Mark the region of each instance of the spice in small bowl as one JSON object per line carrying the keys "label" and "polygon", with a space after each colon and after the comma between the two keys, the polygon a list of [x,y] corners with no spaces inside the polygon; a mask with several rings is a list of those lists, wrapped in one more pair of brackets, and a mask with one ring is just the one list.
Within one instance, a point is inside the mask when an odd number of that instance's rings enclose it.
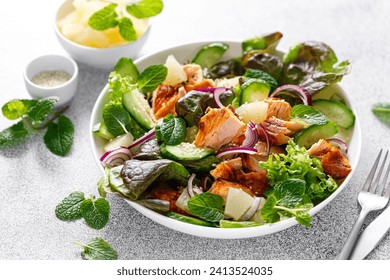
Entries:
{"label": "spice in small bowl", "polygon": [[44,71],[40,72],[32,77],[31,81],[35,84],[39,86],[46,87],[54,87],[59,86],[65,83],[69,80],[71,79],[71,75],[68,73],[62,70],[51,70],[47,71]]}
{"label": "spice in small bowl", "polygon": [[57,104],[58,107],[69,104],[77,91],[78,73],[78,69],[77,65],[73,59],[64,56],[56,55],[45,55],[32,60],[26,67],[24,74],[24,78],[27,90],[33,98],[43,98],[51,96],[56,96],[60,98]]}

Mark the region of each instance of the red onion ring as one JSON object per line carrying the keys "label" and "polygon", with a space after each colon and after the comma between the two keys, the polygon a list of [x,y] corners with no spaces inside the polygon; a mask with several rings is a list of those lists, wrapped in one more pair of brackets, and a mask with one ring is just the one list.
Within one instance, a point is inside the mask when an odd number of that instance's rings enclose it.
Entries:
{"label": "red onion ring", "polygon": [[332,143],[332,142],[338,145],[339,146],[341,151],[345,154],[349,153],[348,152],[348,148],[346,143],[342,140],[338,138],[330,138],[325,140],[329,141],[328,142]]}
{"label": "red onion ring", "polygon": [[247,126],[247,128],[245,134],[245,139],[242,144],[242,147],[254,147],[256,143],[257,143],[259,138],[258,133],[256,126],[253,122],[249,122],[249,123]]}
{"label": "red onion ring", "polygon": [[194,195],[193,185],[193,181],[196,175],[196,174],[193,173],[190,177],[188,181],[187,188],[188,195],[192,198],[195,194]]}
{"label": "red onion ring", "polygon": [[202,187],[203,191],[207,191],[208,188],[207,185],[208,182],[211,182],[211,179],[207,176],[206,176],[202,178],[201,181],[201,189]]}
{"label": "red onion ring", "polygon": [[226,92],[226,88],[216,88],[213,94],[213,97],[216,104],[218,108],[222,108],[225,107],[220,100],[220,96],[224,93]]}
{"label": "red onion ring", "polygon": [[239,220],[247,221],[248,220],[254,216],[258,209],[260,205],[261,199],[260,197],[254,197],[254,200],[252,205]]}
{"label": "red onion ring", "polygon": [[133,155],[131,151],[128,148],[124,147],[118,147],[103,154],[101,158],[100,157],[100,161],[107,165],[112,166],[120,165],[124,163],[125,161],[130,159]]}
{"label": "red onion ring", "polygon": [[270,95],[270,97],[274,97],[278,95],[282,92],[286,92],[287,91],[288,93],[293,95],[301,99],[305,105],[307,105],[311,106],[312,104],[311,96],[306,89],[297,85],[292,85],[288,84],[290,85],[284,85],[279,87],[273,91]]}
{"label": "red onion ring", "polygon": [[154,128],[152,129],[143,136],[133,142],[128,148],[129,149],[130,149],[138,145],[143,143],[148,140],[154,137],[155,137],[155,130]]}
{"label": "red onion ring", "polygon": [[257,153],[257,149],[252,148],[248,147],[231,147],[233,148],[229,148],[222,150],[221,149],[218,153],[217,151],[216,157],[220,158],[223,156],[231,154],[243,153],[250,154],[255,154]]}

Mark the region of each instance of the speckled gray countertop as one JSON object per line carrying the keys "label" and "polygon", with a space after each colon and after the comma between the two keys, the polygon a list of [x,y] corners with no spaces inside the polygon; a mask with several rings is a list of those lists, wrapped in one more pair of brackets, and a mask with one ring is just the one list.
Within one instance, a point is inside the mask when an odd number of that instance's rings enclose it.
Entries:
{"label": "speckled gray countertop", "polygon": [[[379,148],[389,146],[390,129],[375,119],[370,110],[372,104],[381,101],[390,102],[390,31],[390,2],[386,0],[328,0],[265,1],[201,0],[193,1],[165,0],[165,8],[162,14],[154,19],[150,37],[141,54],[147,54],[173,45],[191,41],[229,39],[239,40],[278,30],[285,34],[280,44],[280,49],[286,49],[293,43],[308,40],[316,40],[328,43],[336,52],[340,59],[351,59],[354,71],[342,81],[343,88],[349,93],[355,110],[361,121],[363,136],[362,155],[355,174],[346,189],[313,218],[313,225],[309,228],[298,226],[264,237],[236,240],[218,240],[194,237],[171,230],[144,217],[119,198],[110,197],[111,213],[108,225],[102,230],[93,230],[80,221],[66,223],[58,220],[54,214],[55,205],[71,192],[78,190],[87,194],[96,193],[96,183],[101,174],[93,158],[89,143],[88,132],[90,115],[95,101],[105,83],[109,70],[98,70],[79,64],[80,74],[78,93],[67,113],[75,125],[75,138],[73,147],[68,157],[60,158],[47,151],[42,140],[43,135],[39,133],[17,148],[0,151],[0,259],[80,259],[80,249],[72,244],[73,241],[87,242],[94,237],[102,237],[118,250],[120,259],[333,259],[339,251],[358,214],[357,194]],[[65,54],[54,36],[53,21],[55,10],[61,1],[38,0],[6,1],[0,10],[0,105],[14,98],[29,98],[22,80],[22,71],[29,60],[38,55],[49,53]],[[390,235],[388,234],[376,249],[369,255],[368,259],[390,259]],[[10,124],[5,118],[0,117],[0,129],[4,129]],[[370,221],[378,214],[372,214]]]}

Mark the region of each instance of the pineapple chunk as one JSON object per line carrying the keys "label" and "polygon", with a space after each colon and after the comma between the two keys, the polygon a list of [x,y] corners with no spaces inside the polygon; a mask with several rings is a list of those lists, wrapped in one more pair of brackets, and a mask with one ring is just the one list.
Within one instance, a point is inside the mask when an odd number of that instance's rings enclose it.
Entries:
{"label": "pineapple chunk", "polygon": [[187,81],[187,76],[183,69],[181,64],[177,61],[173,55],[169,55],[166,61],[165,66],[167,67],[168,71],[165,81],[162,83],[167,85],[174,86],[186,81]]}
{"label": "pineapple chunk", "polygon": [[242,105],[236,109],[236,113],[242,118],[243,122],[247,123],[247,124],[251,121],[256,124],[260,123],[266,119],[268,110],[268,105],[266,102],[258,101],[257,102],[247,103]]}
{"label": "pineapple chunk", "polygon": [[239,220],[248,210],[252,205],[254,203],[254,199],[252,196],[240,189],[231,187],[229,189],[226,201],[225,210],[224,212],[225,216],[232,218],[235,220]]}

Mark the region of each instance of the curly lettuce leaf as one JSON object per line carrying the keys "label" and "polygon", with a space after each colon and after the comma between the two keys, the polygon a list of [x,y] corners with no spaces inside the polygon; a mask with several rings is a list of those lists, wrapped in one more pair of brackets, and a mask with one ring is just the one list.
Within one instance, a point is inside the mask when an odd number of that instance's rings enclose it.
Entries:
{"label": "curly lettuce leaf", "polygon": [[351,66],[349,61],[344,61],[337,64],[338,60],[333,50],[326,44],[319,42],[309,41],[294,46],[284,55],[283,60],[284,66],[280,81],[281,79],[282,84],[297,84],[307,89],[309,93],[314,94],[332,83],[339,82],[342,78],[342,77],[350,72]]}

